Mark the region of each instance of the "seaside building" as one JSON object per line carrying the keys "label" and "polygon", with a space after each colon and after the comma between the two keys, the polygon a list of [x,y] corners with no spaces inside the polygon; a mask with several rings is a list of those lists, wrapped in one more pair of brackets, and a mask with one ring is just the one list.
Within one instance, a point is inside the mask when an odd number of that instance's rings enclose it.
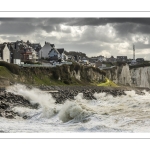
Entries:
{"label": "seaside building", "polygon": [[38,55],[39,53],[39,58],[45,58],[43,59],[48,58],[49,58],[49,52],[53,49],[55,49],[55,45],[45,41],[45,45],[39,50]]}
{"label": "seaside building", "polygon": [[117,62],[127,62],[127,56],[117,56],[117,60],[116,58]]}
{"label": "seaside building", "polygon": [[49,52],[48,54],[50,61],[59,61],[59,62],[64,61],[68,58],[67,57],[65,54],[64,48],[60,48],[56,49],[54,46]]}
{"label": "seaside building", "polygon": [[0,44],[0,61],[4,61],[10,63],[10,53],[9,49],[7,45],[7,43],[2,43],[4,44]]}
{"label": "seaside building", "polygon": [[113,62],[111,63],[116,62],[116,58],[114,58],[114,56],[109,57],[111,58],[107,58],[107,62]]}

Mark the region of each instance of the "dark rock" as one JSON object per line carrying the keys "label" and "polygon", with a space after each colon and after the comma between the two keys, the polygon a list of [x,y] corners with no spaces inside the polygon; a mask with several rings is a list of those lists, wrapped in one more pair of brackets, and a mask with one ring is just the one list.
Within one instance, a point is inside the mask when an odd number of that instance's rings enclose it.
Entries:
{"label": "dark rock", "polygon": [[29,118],[25,115],[24,117],[23,115],[23,119],[26,119]]}
{"label": "dark rock", "polygon": [[5,117],[9,119],[14,119],[14,116],[10,115],[6,115]]}

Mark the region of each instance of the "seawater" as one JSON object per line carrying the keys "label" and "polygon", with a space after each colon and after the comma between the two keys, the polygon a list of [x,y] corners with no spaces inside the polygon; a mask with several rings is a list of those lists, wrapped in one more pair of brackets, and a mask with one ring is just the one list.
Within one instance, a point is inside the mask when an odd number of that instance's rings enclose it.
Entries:
{"label": "seawater", "polygon": [[37,109],[30,109],[26,107],[16,107],[12,108],[13,111],[19,113],[21,117],[25,115],[29,117],[29,118],[25,120],[20,117],[13,119],[8,119],[0,117],[0,132],[17,133],[35,133],[39,132],[44,133],[51,132],[55,133],[77,132],[123,132],[150,132],[150,92],[143,91],[145,95],[139,95],[134,92],[136,91],[125,91],[126,95],[115,97],[106,93],[95,93],[96,100],[87,100],[83,98],[83,93],[79,93],[75,98],[75,100],[68,100],[63,104],[55,104],[55,100],[50,93],[45,93],[37,88],[29,89],[25,87],[27,86],[17,84],[8,88],[7,91],[16,94],[21,95],[27,99],[32,103],[37,103],[41,106]]}

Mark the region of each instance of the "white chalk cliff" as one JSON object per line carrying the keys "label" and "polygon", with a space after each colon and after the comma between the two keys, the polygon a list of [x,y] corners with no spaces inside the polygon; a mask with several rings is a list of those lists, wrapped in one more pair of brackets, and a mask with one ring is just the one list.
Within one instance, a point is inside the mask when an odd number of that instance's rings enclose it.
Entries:
{"label": "white chalk cliff", "polygon": [[135,87],[145,87],[150,88],[150,67],[141,67],[137,68],[129,69],[129,66],[127,64],[122,67],[123,68],[118,67],[116,70],[121,70],[120,72],[116,71],[115,72],[117,73],[111,77],[113,80],[115,82],[119,84],[125,85],[129,85]]}

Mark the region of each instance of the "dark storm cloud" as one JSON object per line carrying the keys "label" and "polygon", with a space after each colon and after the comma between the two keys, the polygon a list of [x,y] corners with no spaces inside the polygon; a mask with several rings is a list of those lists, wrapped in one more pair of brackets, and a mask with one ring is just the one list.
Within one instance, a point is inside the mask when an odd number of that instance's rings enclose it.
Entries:
{"label": "dark storm cloud", "polygon": [[42,29],[48,33],[49,33],[55,30],[55,27],[50,25],[51,26],[47,26],[43,25],[41,26],[37,26]]}
{"label": "dark storm cloud", "polygon": [[[95,55],[103,51],[105,51],[112,54],[117,55],[118,52],[123,52],[127,50],[132,50],[133,41],[136,45],[136,49],[139,50],[149,49],[150,18],[0,18],[0,41],[15,41],[20,39],[25,40],[31,40],[42,43],[42,47],[45,41],[47,41],[55,44],[58,48],[63,46],[66,50],[70,51],[72,50],[84,52],[88,54]],[[144,44],[147,38],[148,44]]]}
{"label": "dark storm cloud", "polygon": [[111,24],[116,30],[116,31],[121,33],[122,35],[130,33],[138,33],[136,32],[143,33],[150,33],[150,18],[78,18],[71,20],[67,23],[65,24],[72,26],[103,26],[109,24]]}
{"label": "dark storm cloud", "polygon": [[87,25],[94,26],[105,25],[109,23],[130,23],[150,25],[150,18],[77,18],[75,19],[71,21],[71,20],[70,18],[70,22],[66,23],[69,25],[78,26],[82,26]]}
{"label": "dark storm cloud", "polygon": [[48,33],[55,31],[59,32],[60,31],[65,33],[69,33],[71,32],[70,29],[62,29],[60,28],[60,24],[65,24],[71,19],[67,18],[0,18],[0,33],[3,34],[27,34],[32,33],[36,30],[41,30],[39,29],[46,31]]}
{"label": "dark storm cloud", "polygon": [[13,35],[18,34],[30,34],[30,33],[35,31],[36,29],[36,27],[31,24],[27,23],[14,23],[16,22],[10,23],[4,22],[0,24],[0,34],[15,34]]}
{"label": "dark storm cloud", "polygon": [[[0,23],[1,21],[2,25],[0,25],[0,31],[4,30],[5,31],[6,31],[4,26],[3,29],[1,26],[7,23],[8,24],[12,24],[12,26],[16,24],[16,29],[17,27],[19,31],[17,32],[20,32],[24,33],[22,29],[23,28],[26,26],[28,28],[30,28],[27,32],[26,28],[25,27],[26,34],[35,30],[32,28],[38,28],[43,30],[49,33],[53,31],[61,31],[60,26],[61,25],[63,24],[69,26],[103,26],[107,24],[111,24],[115,28],[117,32],[119,32],[123,34],[125,33],[140,32],[145,33],[150,32],[150,18],[0,18]],[[65,32],[65,31],[70,32],[69,29],[67,30],[61,30]],[[8,31],[9,33],[9,30],[11,35],[11,31],[9,29]],[[13,29],[15,28],[14,26]],[[21,27],[21,31],[20,30]]]}
{"label": "dark storm cloud", "polygon": [[145,34],[149,34],[150,32],[150,26],[146,25],[137,24],[129,23],[126,23],[122,24],[117,24],[113,25],[113,26],[116,31],[116,32],[120,34],[120,36],[126,36],[128,34],[136,34],[134,35],[141,33]]}
{"label": "dark storm cloud", "polygon": [[67,18],[0,18],[0,22],[11,22],[9,23],[14,22],[19,22],[26,23],[24,22],[34,24],[34,23],[37,24],[35,23],[40,24],[42,25],[42,24],[46,26],[51,25],[53,25],[64,24],[74,20],[75,19]]}
{"label": "dark storm cloud", "polygon": [[139,24],[150,25],[150,18],[0,18],[0,22],[25,22],[32,23],[36,22],[38,23],[42,23],[46,25],[52,24],[50,25],[61,24],[65,24],[73,26],[80,26],[89,25],[94,26],[105,25],[109,23],[135,23]]}

